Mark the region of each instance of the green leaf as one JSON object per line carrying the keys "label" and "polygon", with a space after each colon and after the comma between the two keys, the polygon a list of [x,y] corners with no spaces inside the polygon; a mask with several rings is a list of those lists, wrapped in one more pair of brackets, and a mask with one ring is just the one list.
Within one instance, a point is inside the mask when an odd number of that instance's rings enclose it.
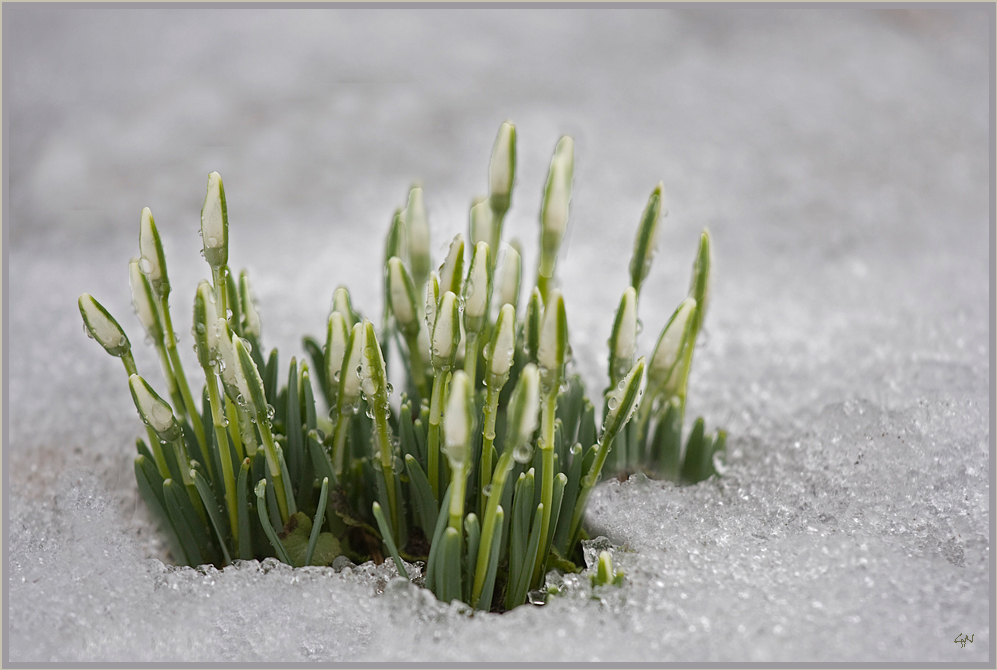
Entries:
{"label": "green leaf", "polygon": [[392,537],[392,530],[382,511],[381,507],[376,501],[372,503],[372,510],[378,525],[382,538],[384,544],[392,558],[400,575],[409,580],[408,574],[400,557],[396,546]]}
{"label": "green leaf", "polygon": [[415,507],[417,521],[427,537],[436,528],[439,511],[429,481],[419,463],[410,455],[405,455],[405,461],[410,480],[410,490],[412,494],[412,501]]}
{"label": "green leaf", "polygon": [[[182,490],[182,485],[177,484],[171,479],[166,479],[163,484],[164,496],[166,504],[166,509],[172,525],[176,532],[185,554],[189,565],[194,566],[202,565],[205,561],[201,543],[198,539],[199,532],[191,526],[191,514],[187,513],[185,507],[190,505],[186,491]],[[189,511],[193,514],[193,508]]]}
{"label": "green leaf", "polygon": [[237,484],[237,503],[239,538],[237,556],[244,561],[252,559],[251,527],[249,514],[248,483],[251,464],[250,458],[246,458],[241,465],[239,472]]}
{"label": "green leaf", "polygon": [[322,482],[319,500],[316,510],[316,515],[309,538],[306,554],[304,560],[304,565],[312,565],[318,540],[320,536],[320,531],[324,518],[326,505],[328,500],[329,478],[325,477]]}
{"label": "green leaf", "polygon": [[[256,484],[257,507],[259,519],[265,533],[276,553],[279,560],[289,565],[294,565],[285,548],[281,542],[271,523],[268,515],[265,510],[267,506],[265,499],[267,487],[267,479],[262,479]],[[307,521],[307,517],[302,514],[301,516]],[[307,534],[305,541],[307,544]]]}
{"label": "green leaf", "polygon": [[228,524],[218,510],[215,497],[203,476],[194,469],[191,469],[190,474],[198,493],[205,508],[215,533],[226,564],[231,564],[231,558],[226,545],[226,537],[229,533]]}
{"label": "green leaf", "polygon": [[467,540],[464,571],[466,576],[464,592],[462,600],[467,603],[470,599],[470,592],[474,579],[474,574],[477,561],[477,557],[481,535],[481,529],[477,515],[472,512],[467,515],[464,520],[464,528]]}
{"label": "green leaf", "polygon": [[504,526],[504,511],[501,505],[496,508],[496,520],[493,532],[493,537],[489,554],[489,562],[483,588],[477,604],[478,609],[488,610],[491,606],[497,570],[501,553],[502,539],[502,534]]}
{"label": "green leaf", "polygon": [[642,283],[647,276],[656,250],[656,241],[659,224],[662,201],[663,184],[659,182],[653,191],[643,212],[634,243],[634,249],[630,267],[631,285],[639,296]]}
{"label": "green leaf", "polygon": [[684,482],[692,484],[700,481],[699,475],[703,467],[702,461],[705,457],[705,451],[708,447],[704,438],[704,420],[700,417],[695,421],[686,445],[686,449],[680,477]]}

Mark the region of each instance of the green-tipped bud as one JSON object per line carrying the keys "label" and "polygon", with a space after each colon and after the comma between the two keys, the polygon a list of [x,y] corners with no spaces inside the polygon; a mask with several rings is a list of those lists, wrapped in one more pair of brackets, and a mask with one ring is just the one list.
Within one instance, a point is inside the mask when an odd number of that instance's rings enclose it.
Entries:
{"label": "green-tipped bud", "polygon": [[348,342],[339,380],[339,400],[342,410],[346,411],[358,402],[361,390],[360,378],[357,372],[361,367],[363,331],[361,323],[353,324]]}
{"label": "green-tipped bud", "polygon": [[89,293],[83,293],[78,300],[80,312],[83,319],[87,335],[98,342],[108,353],[114,356],[121,357],[130,352],[130,343],[123,330],[114,318]]}
{"label": "green-tipped bud", "polygon": [[404,218],[403,218],[401,209],[396,209],[393,215],[391,224],[386,238],[385,249],[385,264],[392,257],[406,258],[408,254],[408,244]]}
{"label": "green-tipped bud", "polygon": [[207,367],[213,364],[217,355],[218,337],[216,325],[218,317],[214,294],[212,287],[207,281],[203,280],[199,283],[195,296],[193,314],[193,328],[192,332],[195,342],[195,347],[199,363],[203,367]]}
{"label": "green-tipped bud", "polygon": [[270,408],[266,400],[263,382],[259,372],[251,356],[248,341],[233,335],[233,342],[238,362],[238,366],[247,386],[248,395],[245,399],[246,403],[246,408],[257,421],[269,422],[271,418]]}
{"label": "green-tipped bud", "polygon": [[129,378],[129,385],[134,402],[142,420],[151,428],[163,442],[171,442],[181,437],[181,429],[174,416],[170,405],[164,400],[137,374],[132,374]]}
{"label": "green-tipped bud", "polygon": [[165,256],[158,231],[150,209],[146,206],[141,212],[139,245],[140,249],[139,268],[148,278],[155,294],[162,299],[170,294],[170,286],[166,267]]}
{"label": "green-tipped bud", "polygon": [[227,210],[224,187],[221,177],[218,172],[211,172],[208,177],[206,197],[201,211],[201,233],[203,245],[204,258],[213,269],[226,265],[228,261],[228,225]]}
{"label": "green-tipped bud", "polygon": [[248,335],[251,335],[258,339],[261,334],[261,329],[259,316],[250,289],[248,276],[245,270],[240,273],[239,293],[242,308],[243,324],[243,332]]}
{"label": "green-tipped bud", "polygon": [[539,423],[540,393],[540,378],[539,371],[535,364],[529,362],[521,371],[517,382],[510,399],[508,407],[505,449],[513,448],[529,443]]}
{"label": "green-tipped bud", "polygon": [[610,394],[607,399],[607,414],[603,427],[603,434],[600,440],[600,444],[610,444],[619,432],[627,423],[638,406],[646,384],[645,365],[645,358],[641,356],[627,374]]}
{"label": "green-tipped bud", "polygon": [[137,258],[129,263],[129,278],[132,295],[132,301],[134,309],[148,336],[155,342],[163,342],[164,333],[161,316],[152,287],[148,279],[141,271]]}
{"label": "green-tipped bud", "polygon": [[631,285],[639,294],[641,286],[649,271],[656,249],[659,224],[663,198],[663,183],[659,182],[652,193],[642,215],[641,222],[636,235],[633,254],[630,265]]}
{"label": "green-tipped bud", "polygon": [[637,321],[637,291],[631,286],[625,290],[616,314],[611,336],[609,340],[610,361],[609,374],[611,384],[615,385],[619,379],[623,377],[633,364],[633,359],[636,349]]}
{"label": "green-tipped bud", "polygon": [[441,300],[432,335],[432,364],[436,370],[444,372],[450,370],[454,365],[460,340],[460,331],[459,324],[460,316],[457,296],[452,291],[447,291]]}
{"label": "green-tipped bud", "polygon": [[360,359],[361,371],[361,390],[368,404],[373,407],[379,407],[387,403],[387,377],[383,355],[372,323],[365,318],[361,325],[362,342]]}
{"label": "green-tipped bud", "polygon": [[489,275],[490,257],[489,246],[487,242],[479,242],[475,247],[465,287],[464,318],[465,330],[469,333],[480,333],[485,325],[491,292],[491,283]]}
{"label": "green-tipped bud", "polygon": [[520,253],[513,246],[506,246],[498,281],[499,297],[499,306],[509,304],[518,309],[522,273]]}
{"label": "green-tipped bud", "polygon": [[524,326],[524,339],[525,347],[530,359],[536,362],[538,355],[541,326],[544,309],[542,297],[538,288],[534,287],[531,293],[527,308]]}
{"label": "green-tipped bud", "polygon": [[251,393],[247,379],[243,373],[230,329],[226,319],[218,317],[210,329],[214,334],[216,345],[216,369],[221,377],[226,394],[239,405],[243,406],[250,401]]}
{"label": "green-tipped bud", "polygon": [[492,238],[492,211],[486,199],[476,199],[476,203],[472,205],[470,212],[469,233],[470,231],[470,243],[475,246],[480,242],[490,242]]}
{"label": "green-tipped bud", "polygon": [[401,259],[393,256],[388,262],[387,272],[388,292],[391,308],[399,328],[406,337],[414,337],[418,334],[419,326],[419,312],[415,286]]}
{"label": "green-tipped bud", "polygon": [[326,345],[324,353],[326,377],[332,388],[338,390],[340,376],[343,368],[344,360],[350,337],[350,330],[343,315],[338,312],[333,312],[328,319]]}
{"label": "green-tipped bud", "polygon": [[555,289],[551,293],[550,300],[546,308],[540,337],[537,358],[541,376],[541,384],[546,391],[557,392],[564,377],[564,369],[567,359],[568,336],[566,314],[563,297],[560,291]]}
{"label": "green-tipped bud", "polygon": [[423,191],[421,187],[413,186],[409,193],[407,206],[403,213],[408,236],[409,259],[411,266],[414,282],[418,288],[425,282],[431,268],[430,243],[430,235],[427,217],[423,199]]}
{"label": "green-tipped bud", "polygon": [[497,212],[504,213],[509,207],[515,177],[516,161],[516,130],[514,125],[507,121],[501,125],[493,147],[489,168],[489,198],[492,208]]}
{"label": "green-tipped bud", "polygon": [[449,395],[443,420],[444,436],[444,450],[453,470],[458,470],[468,459],[470,450],[471,438],[474,428],[474,418],[473,387],[468,375],[462,370],[457,370],[453,375],[449,388]]}
{"label": "green-tipped bud", "polygon": [[507,303],[501,309],[495,324],[491,341],[486,352],[488,360],[487,370],[489,388],[500,389],[507,381],[514,358],[515,344],[515,311],[512,305]]}
{"label": "green-tipped bud", "polygon": [[432,271],[428,279],[426,287],[425,308],[425,319],[429,334],[431,333],[434,327],[441,295],[439,278],[436,272]]}
{"label": "green-tipped bud", "polygon": [[691,345],[693,336],[692,332],[695,321],[694,315],[697,310],[697,301],[693,298],[687,298],[677,308],[662,331],[651,357],[648,373],[649,384],[656,395],[661,389],[669,396],[674,394],[680,382],[679,376],[676,372],[679,363],[684,357],[687,347]]}
{"label": "green-tipped bud", "polygon": [[572,187],[573,167],[573,139],[566,136],[559,141],[550,165],[541,214],[541,254],[539,270],[540,274],[548,279],[553,277],[556,258],[567,226],[569,205]]}
{"label": "green-tipped bud", "polygon": [[346,320],[348,327],[351,328],[359,321],[359,318],[352,308],[350,296],[348,290],[344,287],[340,286],[334,292],[332,302],[332,311],[338,311]]}
{"label": "green-tipped bud", "polygon": [[446,259],[439,269],[440,292],[452,291],[455,295],[460,295],[463,272],[464,238],[459,232],[454,238],[449,248]]}
{"label": "green-tipped bud", "polygon": [[694,263],[692,277],[690,284],[690,296],[696,300],[698,308],[695,320],[695,329],[697,333],[700,329],[708,304],[710,292],[710,273],[712,262],[712,255],[709,232],[704,228],[701,238],[696,259]]}

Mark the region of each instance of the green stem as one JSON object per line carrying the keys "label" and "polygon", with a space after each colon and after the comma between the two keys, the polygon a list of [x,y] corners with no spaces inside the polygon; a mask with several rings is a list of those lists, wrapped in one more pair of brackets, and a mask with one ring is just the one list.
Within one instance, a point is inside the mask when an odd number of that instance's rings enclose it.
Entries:
{"label": "green stem", "polygon": [[[187,381],[177,349],[177,343],[169,310],[168,297],[163,296],[160,301],[166,335],[166,343],[175,378],[178,384],[187,415],[190,419],[197,440],[203,452],[207,451],[207,441],[203,425]],[[209,476],[214,477],[211,467],[210,459],[206,458],[205,466],[208,471]]]}
{"label": "green stem", "polygon": [[186,414],[184,402],[179,390],[176,378],[173,372],[169,357],[164,343],[158,340],[155,344],[160,360],[161,367],[168,386],[169,394],[174,406],[181,413]]}
{"label": "green stem", "polygon": [[512,468],[513,454],[512,448],[506,448],[500,457],[496,467],[492,489],[488,497],[475,572],[471,599],[470,603],[472,607],[476,607],[484,586],[491,549],[491,545],[496,519],[497,511],[507,477]]}
{"label": "green stem", "polygon": [[226,284],[227,278],[223,266],[212,266],[212,275],[216,304],[218,308],[217,313],[228,321],[227,298],[228,297]]}
{"label": "green stem", "polygon": [[465,355],[464,364],[464,368],[472,385],[475,383],[476,368],[478,349],[478,333],[474,332],[466,332],[466,339]]}
{"label": "green stem", "polygon": [[543,575],[546,561],[545,549],[547,545],[547,538],[550,522],[553,491],[554,467],[554,442],[557,394],[559,389],[555,386],[544,396],[543,405],[541,435],[539,446],[541,450],[543,469],[542,478],[541,501],[543,505],[543,514],[540,530],[540,540],[531,583],[536,587]]}
{"label": "green stem", "polygon": [[245,456],[245,451],[243,445],[239,428],[239,423],[238,408],[229,397],[225,396],[224,399],[226,419],[230,428],[229,432],[232,438],[236,455],[240,463]]}
{"label": "green stem", "polygon": [[449,508],[449,525],[463,535],[462,525],[464,502],[466,488],[467,470],[466,463],[462,463],[457,468],[453,469],[453,476],[451,480],[453,485]]}
{"label": "green stem", "polygon": [[333,459],[336,476],[341,481],[344,469],[344,456],[346,439],[351,418],[351,414],[344,414],[340,411],[339,417],[333,429]]}
{"label": "green stem", "polygon": [[498,406],[501,388],[496,389],[490,386],[487,390],[484,412],[484,425],[481,458],[480,463],[479,510],[485,509],[486,503],[485,489],[491,484],[492,476],[492,452],[495,436],[495,429],[497,418]]}
{"label": "green stem", "polygon": [[437,501],[440,501],[439,480],[439,437],[443,390],[445,373],[437,369],[434,379],[430,409],[429,425],[428,430],[427,459],[428,475],[433,494]]}
{"label": "green stem", "polygon": [[264,444],[266,458],[275,489],[275,494],[282,523],[286,524],[289,518],[287,503],[282,472],[277,454],[277,450],[272,433],[269,419],[258,417],[258,424]]}
{"label": "green stem", "polygon": [[411,337],[406,335],[406,342],[409,353],[410,371],[417,389],[422,399],[429,395],[429,390],[426,383],[425,368],[425,363],[420,349],[418,343],[418,336]]}
{"label": "green stem", "polygon": [[374,407],[374,415],[381,467],[388,499],[389,511],[393,531],[397,536],[400,531],[393,464],[392,446],[389,433],[387,414],[389,408],[386,396],[383,396],[383,403],[377,403],[381,406]]}
{"label": "green stem", "polygon": [[215,442],[218,449],[222,472],[225,494],[233,540],[233,547],[238,547],[238,511],[234,471],[226,426],[225,408],[219,394],[216,373],[209,368],[205,368],[204,372],[206,379],[215,433]]}
{"label": "green stem", "polygon": [[550,286],[552,279],[544,276],[538,272],[536,285],[539,290],[544,305],[548,303]]}
{"label": "green stem", "polygon": [[191,465],[184,441],[182,437],[173,441],[170,445],[173,449],[178,466],[181,471],[182,482],[194,507],[202,521],[208,525],[208,518],[204,507],[190,473],[191,469]]}

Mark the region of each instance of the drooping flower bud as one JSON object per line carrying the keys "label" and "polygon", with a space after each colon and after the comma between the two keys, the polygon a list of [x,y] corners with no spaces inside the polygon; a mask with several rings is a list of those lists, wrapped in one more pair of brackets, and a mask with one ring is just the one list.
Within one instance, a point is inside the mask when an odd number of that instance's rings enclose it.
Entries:
{"label": "drooping flower bud", "polygon": [[134,309],[148,336],[155,342],[162,342],[164,335],[162,319],[152,287],[147,277],[142,273],[137,259],[133,259],[129,264],[129,278],[132,295],[132,301]]}
{"label": "drooping flower bud", "polygon": [[175,418],[170,405],[164,400],[136,373],[129,376],[129,385],[134,402],[142,420],[150,427],[163,442],[171,442],[181,437],[181,429]]}
{"label": "drooping flower bud", "polygon": [[78,300],[78,304],[88,336],[95,340],[110,354],[117,357],[121,357],[130,352],[130,343],[122,328],[103,306],[98,303],[89,293],[83,293]]}
{"label": "drooping flower bud", "polygon": [[441,300],[432,335],[432,365],[439,371],[449,371],[454,365],[460,340],[460,330],[459,325],[460,317],[457,297],[452,291],[446,291]]}
{"label": "drooping flower bud", "polygon": [[143,274],[147,276],[156,296],[164,298],[169,295],[170,289],[164,253],[160,237],[150,209],[146,206],[142,211],[140,223],[140,234],[139,241],[140,253],[139,266]]}
{"label": "drooping flower bud", "polygon": [[388,262],[387,278],[391,308],[399,328],[406,337],[417,337],[419,326],[419,318],[418,305],[415,286],[401,259],[393,256]]}
{"label": "drooping flower bud", "polygon": [[484,327],[488,312],[489,301],[491,293],[491,284],[489,276],[490,252],[488,242],[479,242],[475,247],[465,287],[464,316],[465,330],[469,333],[480,333]]}
{"label": "drooping flower bud", "polygon": [[201,233],[203,245],[204,258],[212,268],[218,268],[228,263],[228,227],[227,208],[223,183],[220,174],[212,171],[208,176],[206,196],[201,212]]}
{"label": "drooping flower bud", "polygon": [[472,385],[468,376],[463,370],[457,370],[453,375],[449,388],[449,395],[443,420],[444,436],[444,451],[454,471],[458,470],[468,459],[470,452],[471,436],[474,429],[474,407],[472,391]]}

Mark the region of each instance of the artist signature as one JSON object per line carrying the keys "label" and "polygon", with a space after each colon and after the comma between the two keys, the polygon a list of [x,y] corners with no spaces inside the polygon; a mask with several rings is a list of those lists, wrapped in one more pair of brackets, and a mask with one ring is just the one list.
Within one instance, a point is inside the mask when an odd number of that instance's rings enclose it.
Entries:
{"label": "artist signature", "polygon": [[961,632],[954,640],[955,643],[960,643],[962,648],[965,648],[967,642],[972,644],[975,634],[968,636]]}

